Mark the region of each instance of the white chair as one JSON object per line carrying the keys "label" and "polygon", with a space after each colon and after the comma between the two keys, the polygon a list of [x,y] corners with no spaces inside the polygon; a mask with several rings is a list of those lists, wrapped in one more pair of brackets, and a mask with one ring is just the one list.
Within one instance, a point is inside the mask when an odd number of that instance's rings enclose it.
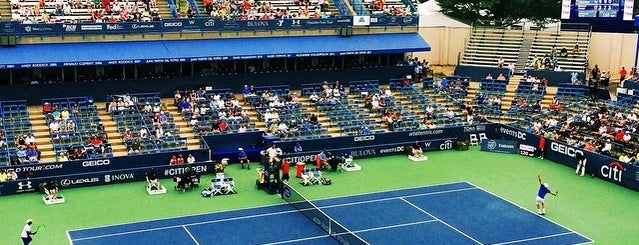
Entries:
{"label": "white chair", "polygon": [[303,170],[302,171],[302,178],[300,184],[305,186],[313,184],[312,179],[313,179],[313,175],[311,171],[311,169],[305,169]]}
{"label": "white chair", "polygon": [[486,139],[487,139],[486,133],[479,133],[479,141],[481,142]]}
{"label": "white chair", "polygon": [[310,172],[312,176],[311,178],[311,182],[314,184],[319,184],[321,179],[322,175],[321,169],[317,168],[312,168]]}
{"label": "white chair", "polygon": [[224,189],[223,187],[224,194],[229,194],[236,193],[235,189],[234,191],[235,183],[233,178],[227,178],[223,180],[224,184]]}
{"label": "white chair", "polygon": [[479,140],[476,134],[470,134],[470,145],[475,146],[479,144]]}
{"label": "white chair", "polygon": [[223,194],[224,182],[221,180],[223,179],[216,178],[211,181],[211,187],[212,191],[211,195],[214,196],[219,194]]}

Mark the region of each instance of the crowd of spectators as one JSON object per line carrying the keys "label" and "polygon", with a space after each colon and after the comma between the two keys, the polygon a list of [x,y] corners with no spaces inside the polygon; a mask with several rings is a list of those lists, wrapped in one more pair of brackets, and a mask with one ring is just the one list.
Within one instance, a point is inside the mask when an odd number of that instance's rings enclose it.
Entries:
{"label": "crowd of spectators", "polygon": [[[637,141],[637,130],[639,126],[639,121],[637,113],[634,109],[626,109],[618,107],[611,107],[604,104],[597,106],[585,100],[575,102],[574,106],[581,109],[574,111],[567,111],[551,110],[552,113],[540,114],[539,119],[533,121],[525,126],[527,132],[538,134],[542,134],[547,138],[563,141],[572,146],[618,159],[622,162],[628,164],[637,164],[639,157],[639,141]],[[558,99],[554,97],[553,104],[559,104]]]}
{"label": "crowd of spectators", "polygon": [[174,102],[178,110],[188,122],[190,126],[194,127],[196,133],[200,134],[228,132],[234,130],[241,132],[245,132],[249,129],[250,117],[249,112],[241,105],[239,100],[230,94],[224,94],[220,92],[212,91],[206,91],[203,87],[197,90],[183,91],[176,91],[174,94]]}
{"label": "crowd of spectators", "polygon": [[122,1],[114,0],[91,1],[71,0],[59,0],[51,1],[39,0],[35,1],[31,0],[11,0],[10,5],[12,16],[11,20],[21,22],[26,24],[31,23],[45,23],[66,22],[75,23],[84,21],[112,23],[122,21],[157,21],[162,19],[157,8],[156,0],[126,0]]}
{"label": "crowd of spectators", "polygon": [[374,0],[363,0],[364,3],[372,14],[383,14],[395,16],[406,16],[412,14],[410,8],[405,5],[400,1]]}
{"label": "crowd of spectators", "polygon": [[205,11],[208,16],[225,20],[233,19],[242,20],[259,20],[282,19],[306,19],[311,18],[315,19],[328,18],[334,15],[328,11],[329,3],[325,0],[312,1],[308,0],[294,0],[290,2],[282,3],[278,1],[275,5],[271,1],[237,0],[224,0],[220,1],[204,0],[204,5]]}

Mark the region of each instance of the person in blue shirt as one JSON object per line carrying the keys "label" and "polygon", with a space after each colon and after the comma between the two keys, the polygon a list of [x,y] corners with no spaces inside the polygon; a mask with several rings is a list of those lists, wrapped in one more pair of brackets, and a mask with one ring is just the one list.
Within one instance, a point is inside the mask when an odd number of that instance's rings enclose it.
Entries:
{"label": "person in blue shirt", "polygon": [[536,198],[537,213],[540,215],[545,215],[545,196],[548,194],[555,196],[557,195],[557,191],[553,192],[549,189],[549,185],[547,183],[543,182],[540,175],[538,175],[538,180],[540,185]]}
{"label": "person in blue shirt", "polygon": [[238,159],[241,165],[242,169],[244,169],[244,164],[245,162],[249,171],[250,169],[250,160],[249,160],[247,155],[243,148],[238,148],[239,151],[238,155]]}
{"label": "person in blue shirt", "polygon": [[301,143],[296,143],[296,145],[294,147],[294,151],[295,153],[302,152],[303,150],[301,145],[299,144]]}
{"label": "person in blue shirt", "polygon": [[372,134],[371,130],[367,127],[365,127],[360,131],[360,135],[368,135]]}

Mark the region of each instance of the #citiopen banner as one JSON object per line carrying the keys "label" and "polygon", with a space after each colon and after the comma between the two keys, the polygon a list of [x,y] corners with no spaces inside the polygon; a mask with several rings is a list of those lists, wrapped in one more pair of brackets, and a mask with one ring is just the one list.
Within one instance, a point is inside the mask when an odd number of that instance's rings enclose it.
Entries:
{"label": "#citiopen banner", "polygon": [[497,140],[490,139],[486,140],[481,141],[481,151],[485,151],[492,152],[502,153],[517,154],[519,149],[518,148],[518,142],[514,141],[506,140]]}

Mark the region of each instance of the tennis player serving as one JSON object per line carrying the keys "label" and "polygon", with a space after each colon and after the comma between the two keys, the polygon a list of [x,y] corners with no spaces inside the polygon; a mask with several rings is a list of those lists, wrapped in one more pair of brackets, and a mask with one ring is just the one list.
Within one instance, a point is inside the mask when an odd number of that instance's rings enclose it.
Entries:
{"label": "tennis player serving", "polygon": [[549,189],[549,185],[547,183],[543,182],[541,177],[542,176],[538,175],[538,180],[540,185],[536,199],[537,213],[540,215],[545,215],[545,199],[546,194],[550,194],[556,196],[557,196],[557,191],[553,192]]}

